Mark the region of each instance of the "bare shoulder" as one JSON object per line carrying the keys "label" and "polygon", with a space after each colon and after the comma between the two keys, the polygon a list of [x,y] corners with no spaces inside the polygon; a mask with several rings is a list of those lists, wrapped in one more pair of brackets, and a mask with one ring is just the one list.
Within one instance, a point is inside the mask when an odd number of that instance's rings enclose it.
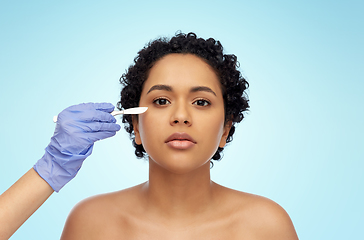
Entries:
{"label": "bare shoulder", "polygon": [[249,239],[265,239],[294,240],[298,239],[294,226],[287,212],[277,203],[267,198],[256,195],[225,188],[227,198],[234,210],[235,227],[240,231],[239,235],[249,235]]}
{"label": "bare shoulder", "polygon": [[279,205],[273,201],[269,199],[260,196],[254,195],[249,196],[251,199],[247,208],[249,210],[246,216],[249,216],[250,219],[253,219],[253,223],[252,227],[256,232],[258,236],[262,239],[276,239],[282,240],[286,239],[289,240],[298,239],[297,235],[290,217],[284,209]]}
{"label": "bare shoulder", "polygon": [[86,199],[77,204],[70,213],[65,224],[61,238],[69,240],[76,239],[80,240],[83,239],[115,239],[119,237],[120,232],[127,228],[127,224],[125,221],[124,215],[128,214],[128,209],[132,209],[132,204],[135,203],[135,192],[139,186],[135,186],[135,187],[116,192],[98,195]]}

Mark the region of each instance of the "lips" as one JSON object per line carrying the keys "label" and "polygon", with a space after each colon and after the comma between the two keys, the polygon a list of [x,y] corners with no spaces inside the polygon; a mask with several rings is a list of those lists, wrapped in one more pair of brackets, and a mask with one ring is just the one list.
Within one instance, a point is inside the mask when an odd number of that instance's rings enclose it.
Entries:
{"label": "lips", "polygon": [[196,144],[196,142],[191,136],[186,133],[173,133],[173,134],[169,136],[165,142],[169,147],[179,149],[188,149],[192,147]]}

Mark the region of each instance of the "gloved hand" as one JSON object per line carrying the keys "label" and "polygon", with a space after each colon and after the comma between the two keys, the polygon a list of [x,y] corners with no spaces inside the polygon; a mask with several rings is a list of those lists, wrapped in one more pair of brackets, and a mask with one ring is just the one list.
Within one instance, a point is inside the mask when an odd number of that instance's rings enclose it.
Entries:
{"label": "gloved hand", "polygon": [[49,145],[46,147],[44,155],[33,167],[38,174],[57,192],[77,174],[83,162],[91,153],[93,148],[94,142],[106,138],[113,136],[120,130],[120,125],[116,124],[116,119],[110,114],[115,107],[109,103],[86,103],[72,106],[64,110],[59,114],[54,134]]}

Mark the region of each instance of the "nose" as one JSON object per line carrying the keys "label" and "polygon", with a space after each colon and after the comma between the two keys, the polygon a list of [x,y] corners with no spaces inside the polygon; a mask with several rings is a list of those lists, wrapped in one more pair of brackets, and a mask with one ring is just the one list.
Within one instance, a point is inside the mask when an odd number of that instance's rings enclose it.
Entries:
{"label": "nose", "polygon": [[172,114],[171,117],[171,122],[170,120],[171,125],[184,125],[189,126],[192,124],[191,117],[189,112],[188,107],[183,104],[179,104],[179,105],[176,104]]}

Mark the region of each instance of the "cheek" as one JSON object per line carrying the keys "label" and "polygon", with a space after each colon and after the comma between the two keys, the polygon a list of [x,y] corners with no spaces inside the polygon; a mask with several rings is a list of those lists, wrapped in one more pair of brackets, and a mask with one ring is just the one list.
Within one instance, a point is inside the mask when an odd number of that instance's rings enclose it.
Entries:
{"label": "cheek", "polygon": [[147,114],[143,114],[143,116],[140,116],[139,123],[139,131],[142,145],[145,150],[150,158],[154,159],[158,159],[162,157],[164,153],[163,146],[164,141],[167,137],[166,128],[166,124],[169,124],[166,121],[166,117],[164,117],[159,114],[155,114],[151,111]]}
{"label": "cheek", "polygon": [[216,141],[214,142],[216,145],[216,149],[217,147],[220,143],[221,139],[223,135],[224,129],[224,120],[220,120],[222,121],[216,121],[216,125],[212,126],[212,127],[214,130],[214,132],[212,136],[211,135],[211,140],[212,140]]}
{"label": "cheek", "polygon": [[197,133],[201,136],[205,136],[201,139],[205,142],[208,142],[213,148],[217,148],[220,142],[224,129],[224,120],[223,113],[218,112],[217,114],[202,117],[202,116],[197,120],[198,122],[198,128],[199,133]]}
{"label": "cheek", "polygon": [[140,116],[139,123],[139,127],[140,135],[142,142],[143,146],[157,137],[161,130],[161,123],[162,121],[161,116],[159,116],[151,112],[146,112],[145,114],[141,115]]}

